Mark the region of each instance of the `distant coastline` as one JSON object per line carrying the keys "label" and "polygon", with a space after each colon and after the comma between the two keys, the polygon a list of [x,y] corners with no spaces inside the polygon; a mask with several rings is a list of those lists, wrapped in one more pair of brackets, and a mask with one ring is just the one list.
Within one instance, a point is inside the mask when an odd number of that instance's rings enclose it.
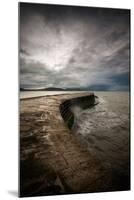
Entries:
{"label": "distant coastline", "polygon": [[90,91],[89,90],[84,88],[85,89],[81,88],[83,89],[79,88],[58,88],[54,87],[42,88],[22,88],[21,86],[20,91],[84,91],[82,90],[86,91]]}

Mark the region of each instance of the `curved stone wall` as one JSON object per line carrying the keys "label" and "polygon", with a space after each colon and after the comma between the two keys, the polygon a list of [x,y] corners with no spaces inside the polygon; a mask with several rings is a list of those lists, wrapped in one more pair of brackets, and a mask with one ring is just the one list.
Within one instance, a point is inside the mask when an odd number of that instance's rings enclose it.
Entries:
{"label": "curved stone wall", "polygon": [[[103,175],[100,171],[101,166],[94,156],[92,156],[85,146],[81,145],[75,134],[70,134],[71,132],[68,127],[72,128],[77,113],[75,108],[79,108],[82,109],[93,106],[96,102],[93,93],[82,93],[78,94],[55,95],[21,100],[20,113],[20,183],[20,196],[23,197],[44,195],[67,194],[99,191],[100,185],[96,180],[100,180]],[[64,123],[63,118],[67,122],[68,128]]]}
{"label": "curved stone wall", "polygon": [[[60,105],[60,112],[65,122],[69,128],[70,129],[71,129],[74,123],[75,117],[76,117],[76,113],[79,112],[80,109],[86,109],[91,107],[95,105],[96,105],[96,103],[95,99],[99,97],[96,97],[92,92],[90,95],[78,97],[67,100],[66,100],[61,104]],[[76,110],[77,108],[77,112]]]}

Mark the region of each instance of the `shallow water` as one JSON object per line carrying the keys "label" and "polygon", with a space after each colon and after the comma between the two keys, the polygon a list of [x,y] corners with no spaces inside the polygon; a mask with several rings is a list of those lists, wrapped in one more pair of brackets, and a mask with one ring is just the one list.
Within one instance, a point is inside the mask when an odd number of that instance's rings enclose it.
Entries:
{"label": "shallow water", "polygon": [[99,98],[99,104],[92,108],[80,112],[76,115],[77,117],[73,128],[74,132],[84,146],[86,145],[91,154],[95,156],[96,158],[100,160],[105,170],[112,170],[115,175],[122,177],[129,177],[129,93],[127,92],[94,92]]}

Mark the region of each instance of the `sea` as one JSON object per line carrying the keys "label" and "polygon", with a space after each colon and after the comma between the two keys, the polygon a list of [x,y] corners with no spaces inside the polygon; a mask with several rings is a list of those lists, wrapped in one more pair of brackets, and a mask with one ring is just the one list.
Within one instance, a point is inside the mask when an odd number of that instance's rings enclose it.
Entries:
{"label": "sea", "polygon": [[24,99],[36,97],[47,96],[55,95],[62,94],[66,94],[79,93],[86,92],[84,91],[21,91],[19,97],[21,98],[19,99]]}
{"label": "sea", "polygon": [[81,111],[79,114],[77,112],[77,118],[73,127],[73,132],[78,138],[82,144],[82,145],[86,146],[89,151],[93,156],[99,160],[106,171],[112,171],[114,175],[118,177],[123,181],[129,181],[130,165],[130,109],[129,92],[121,92],[95,92],[95,94],[98,98],[98,104],[92,108]]}

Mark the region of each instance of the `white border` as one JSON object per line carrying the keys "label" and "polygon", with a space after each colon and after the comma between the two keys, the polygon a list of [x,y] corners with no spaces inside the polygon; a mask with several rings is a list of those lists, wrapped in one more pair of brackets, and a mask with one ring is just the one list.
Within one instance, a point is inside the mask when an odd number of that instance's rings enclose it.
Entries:
{"label": "white border", "polygon": [[[0,4],[0,50],[1,54],[0,59],[0,88],[1,92],[0,103],[0,136],[1,134],[0,143],[0,199],[4,200],[13,199],[17,198],[16,194],[18,185],[18,91],[18,28],[18,0],[3,0]],[[98,0],[62,0],[49,0],[43,1],[39,0],[28,0],[30,1],[25,0],[24,2],[34,2],[47,3],[73,5],[80,5],[100,7],[121,8],[126,8],[131,9],[132,19],[132,25],[134,24],[133,17],[134,8],[133,1],[129,0],[104,0],[106,1]],[[133,174],[133,169],[132,172],[132,190],[127,192],[113,192],[88,194],[76,195],[53,196],[29,198],[28,199],[57,199],[68,199],[77,200],[81,199],[104,200],[120,199],[124,200],[127,199],[132,199],[133,193]],[[134,32],[133,30],[133,26],[131,26],[132,30],[131,36],[131,44],[134,45],[133,36]],[[134,148],[132,142],[132,169],[134,168],[133,159],[134,155],[133,152]],[[133,73],[133,61],[131,67],[131,76]],[[133,81],[131,94],[134,94],[133,88]],[[131,133],[131,141],[133,141],[133,133]],[[133,45],[131,54],[133,55]],[[132,106],[132,113],[134,113],[133,110],[133,103]],[[133,98],[131,101],[133,102]]]}

